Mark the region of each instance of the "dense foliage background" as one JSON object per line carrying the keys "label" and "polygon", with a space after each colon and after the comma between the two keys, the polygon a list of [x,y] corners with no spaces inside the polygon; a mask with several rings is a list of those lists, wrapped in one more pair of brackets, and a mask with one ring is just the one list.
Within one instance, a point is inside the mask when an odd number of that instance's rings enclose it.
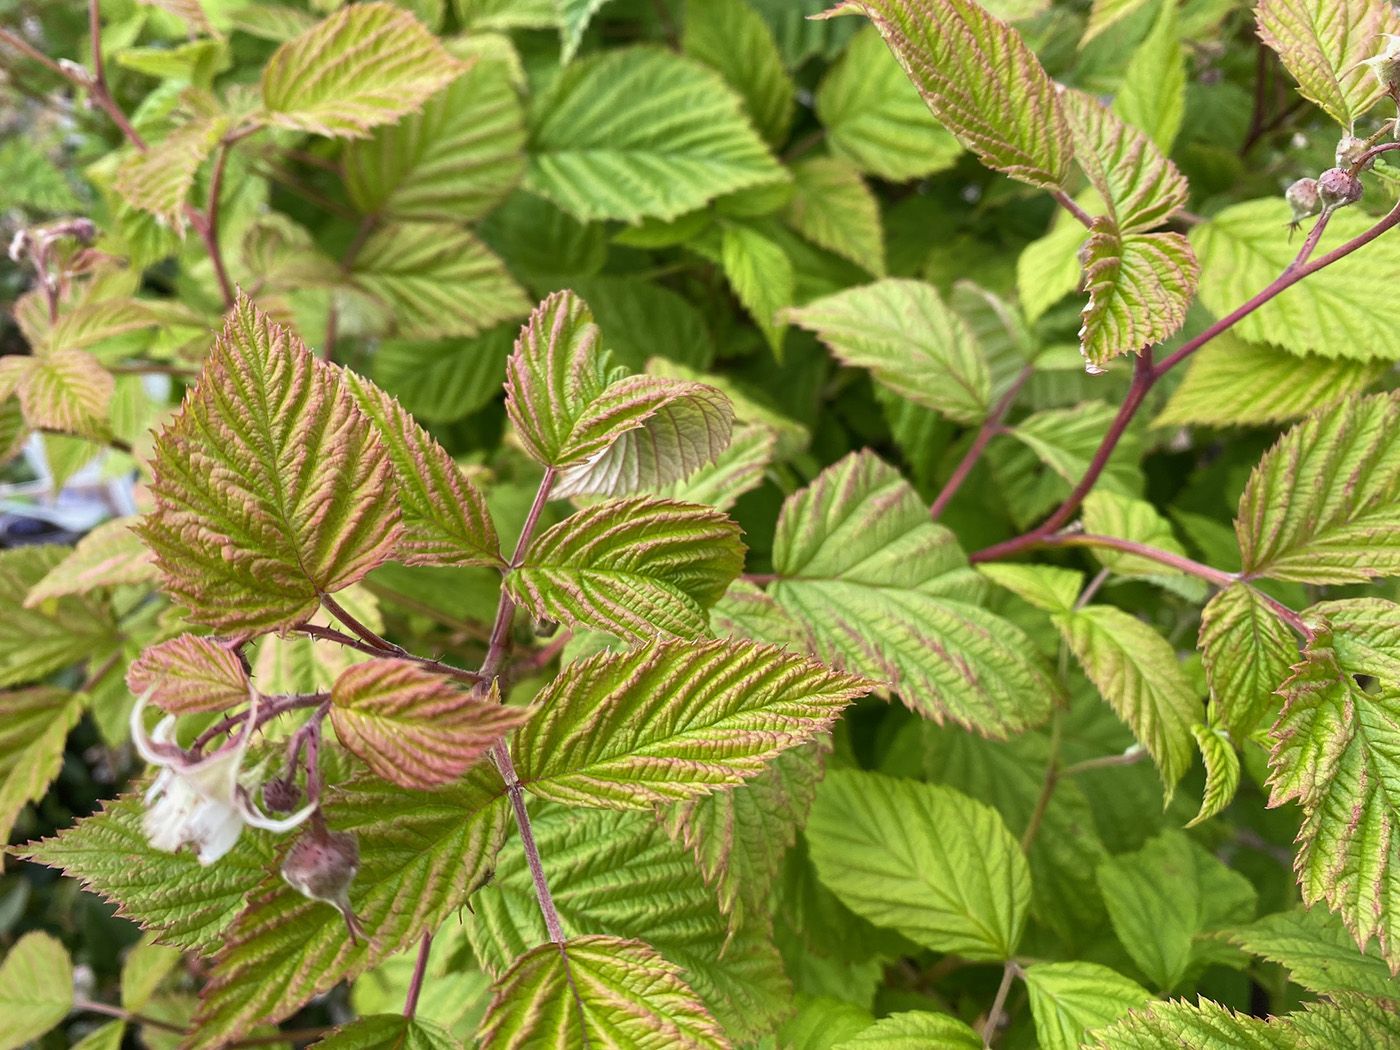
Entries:
{"label": "dense foliage background", "polygon": [[[829,20],[823,0],[0,0],[0,200],[10,259],[0,262],[0,819],[13,847],[0,877],[0,1045],[1264,1047],[1400,1046],[1400,513],[1393,290],[1400,279],[1399,168],[1389,164],[1400,17],[1382,0],[875,0]],[[250,676],[273,715],[246,760],[244,786],[272,810],[299,806],[301,747],[332,827],[358,834],[359,876],[307,902],[277,875],[294,835],[246,828],[228,856],[164,853],[142,831],[139,691],[182,719],[180,742],[219,740]],[[554,933],[485,748],[523,726],[511,747],[570,949],[570,982],[531,952]],[[268,529],[283,491],[321,465],[324,506]],[[478,684],[499,675],[511,705],[493,716],[442,677]],[[289,748],[295,805],[276,807],[267,786]],[[686,739],[692,705],[730,706]],[[411,678],[400,693],[355,662]],[[1216,324],[1265,289],[1254,313]]]}

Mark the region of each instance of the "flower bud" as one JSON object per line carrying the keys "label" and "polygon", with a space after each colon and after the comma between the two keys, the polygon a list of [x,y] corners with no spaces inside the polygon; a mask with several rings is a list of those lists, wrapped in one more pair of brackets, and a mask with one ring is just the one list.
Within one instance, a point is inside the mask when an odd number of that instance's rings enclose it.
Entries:
{"label": "flower bud", "polygon": [[289,778],[277,778],[264,783],[262,790],[263,802],[269,811],[277,813],[289,812],[297,808],[301,801],[302,793],[299,787]]}
{"label": "flower bud", "polygon": [[1326,171],[1319,176],[1317,184],[1319,196],[1325,208],[1332,209],[1348,206],[1361,199],[1363,192],[1361,180],[1342,168],[1334,168]]}
{"label": "flower bud", "polygon": [[358,842],[353,834],[328,830],[318,814],[288,852],[281,867],[281,874],[292,887],[309,899],[325,902],[335,907],[342,915],[353,940],[359,940],[364,933],[350,906],[348,891],[358,870],[359,862]]}
{"label": "flower bud", "polygon": [[1318,214],[1322,207],[1317,180],[1312,178],[1302,178],[1290,185],[1285,194],[1285,198],[1292,209],[1292,220],[1295,225],[1304,219]]}
{"label": "flower bud", "polygon": [[1383,34],[1386,38],[1387,44],[1383,52],[1377,56],[1364,60],[1362,64],[1369,66],[1386,91],[1394,95],[1400,92],[1400,36],[1389,34]]}
{"label": "flower bud", "polygon": [[[1346,135],[1338,142],[1335,155],[1337,167],[1350,170],[1359,165],[1369,148],[1365,139],[1352,135]],[[1373,161],[1367,161],[1366,168],[1370,167]]]}

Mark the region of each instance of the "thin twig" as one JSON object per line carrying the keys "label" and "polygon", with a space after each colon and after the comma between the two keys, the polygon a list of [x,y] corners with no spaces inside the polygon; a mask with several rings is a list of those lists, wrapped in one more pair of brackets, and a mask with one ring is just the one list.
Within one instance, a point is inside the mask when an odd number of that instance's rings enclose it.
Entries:
{"label": "thin twig", "polygon": [[222,184],[232,143],[226,139],[218,147],[211,173],[206,207],[202,219],[197,228],[209,254],[226,309],[232,308],[236,300],[236,292],[227,270],[219,239],[218,220]]}
{"label": "thin twig", "polygon": [[936,521],[967,479],[993,437],[1002,431],[1002,426],[1020,391],[1033,373],[1033,367],[1028,365],[1017,375],[982,424],[968,449],[930,506],[930,517]]}
{"label": "thin twig", "polygon": [[1091,229],[1093,224],[1093,217],[1083,209],[1065,192],[1057,189],[1052,192],[1053,199],[1087,229]]}
{"label": "thin twig", "polygon": [[1042,825],[1060,778],[1059,766],[1062,732],[1060,716],[1057,712],[1052,721],[1050,745],[1041,790],[1030,818],[1020,840],[1020,848],[1023,854],[1029,854]]}
{"label": "thin twig", "polygon": [[1004,967],[1002,979],[982,1029],[983,1044],[986,1049],[991,1047],[1005,1019],[1005,1010],[1006,1002],[1015,978],[1022,971],[1014,961],[1008,960]]}
{"label": "thin twig", "polygon": [[1110,549],[1151,561],[1201,579],[1223,589],[1239,581],[1240,575],[1217,569],[1184,556],[1136,542],[1111,536],[1077,532],[1066,532],[1045,537],[1038,542],[1038,546],[1069,547],[1085,547]]}
{"label": "thin twig", "polygon": [[415,1015],[425,976],[432,944],[432,932],[425,932],[420,943],[419,949],[406,997],[403,1015],[411,1020]]}
{"label": "thin twig", "polygon": [[373,656],[384,657],[396,657],[411,660],[429,669],[453,678],[475,685],[483,680],[479,673],[454,666],[437,659],[419,656],[396,647],[392,649],[384,649],[335,629],[311,623],[304,623],[295,626],[292,630],[310,637],[332,642]]}
{"label": "thin twig", "polygon": [[1067,767],[1060,771],[1061,778],[1070,778],[1089,771],[1100,769],[1134,765],[1147,757],[1147,751],[1139,745],[1134,745],[1122,753],[1085,760]]}
{"label": "thin twig", "polygon": [[27,57],[43,66],[51,72],[64,79],[71,81],[72,77],[61,65],[26,41],[17,33],[0,27],[0,40],[19,51]]}
{"label": "thin twig", "polygon": [[121,1019],[127,1022],[151,1027],[183,1035],[187,1034],[186,1029],[178,1024],[130,1011],[120,1007],[100,1002],[78,999],[73,1002],[73,1010],[81,1012],[91,1012]]}
{"label": "thin twig", "polygon": [[394,643],[389,642],[355,617],[329,594],[322,593],[320,597],[321,603],[330,613],[354,634],[383,654],[406,657],[409,655],[406,650]]}

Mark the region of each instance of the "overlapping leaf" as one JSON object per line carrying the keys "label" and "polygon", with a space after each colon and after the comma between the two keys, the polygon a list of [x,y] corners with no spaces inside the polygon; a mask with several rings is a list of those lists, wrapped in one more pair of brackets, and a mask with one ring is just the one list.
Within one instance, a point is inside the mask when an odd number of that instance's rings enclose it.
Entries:
{"label": "overlapping leaf", "polygon": [[1025,968],[1025,980],[1038,1039],[1041,1050],[1078,1050],[1088,1034],[1117,1020],[1134,1008],[1144,1005],[1151,998],[1148,992],[1134,981],[1105,966],[1089,962],[1065,962],[1061,963],[1038,963]]}
{"label": "overlapping leaf", "polygon": [[381,1014],[362,1017],[339,1028],[315,1042],[316,1050],[456,1050],[461,1044],[451,1033],[431,1021],[418,1017],[411,1018],[396,1014]]}
{"label": "overlapping leaf", "polygon": [[320,596],[351,584],[391,556],[400,534],[390,459],[374,427],[359,409],[341,372],[313,357],[303,343],[242,298],[229,316],[195,391],[156,440],[152,489],[157,506],[138,529],[155,554],[168,591],[200,622],[225,632],[270,630],[302,621],[316,609]]}
{"label": "overlapping leaf", "polygon": [[0,692],[0,831],[7,839],[18,813],[27,803],[41,799],[61,767],[67,735],[82,714],[84,705],[80,696],[63,689],[40,686],[11,692]]}
{"label": "overlapping leaf", "polygon": [[569,804],[627,809],[698,797],[756,776],[776,756],[825,732],[851,700],[867,691],[863,681],[771,646],[736,640],[697,642],[662,639],[623,653],[603,653],[570,664],[536,699],[543,712],[516,733],[517,768],[525,788],[540,797]]}
{"label": "overlapping leaf", "polygon": [[1098,366],[1121,354],[1139,351],[1167,339],[1181,327],[1197,287],[1201,271],[1187,238],[1177,233],[1123,233],[1111,219],[1097,219],[1080,254],[1088,302],[1081,313],[1082,323],[1079,335],[1082,354],[1091,365]]}
{"label": "overlapping leaf", "polygon": [[34,608],[53,598],[83,594],[100,588],[153,582],[157,575],[151,554],[132,530],[135,518],[123,517],[106,521],[92,530],[30,590],[24,601],[26,608]]}
{"label": "overlapping leaf", "polygon": [[1324,909],[1316,907],[1274,913],[1245,926],[1229,931],[1229,940],[1251,953],[1284,966],[1294,982],[1316,993],[1332,995],[1358,993],[1392,999],[1397,997],[1396,985],[1388,967],[1375,950],[1360,953],[1341,921]]}
{"label": "overlapping leaf", "polygon": [[921,1050],[930,1045],[938,1046],[942,1050],[979,1050],[985,1043],[967,1024],[950,1015],[918,1011],[904,1011],[889,1015],[863,1031],[834,1045],[830,1050]]}
{"label": "overlapping leaf", "polygon": [[789,224],[810,241],[853,262],[878,277],[885,274],[885,249],[879,202],[856,168],[847,161],[834,157],[812,157],[793,164],[794,196],[783,214]]}
{"label": "overlapping leaf", "polygon": [[722,510],[729,510],[741,496],[763,484],[768,468],[776,457],[779,438],[774,430],[761,424],[749,423],[735,429],[730,443],[711,463],[701,466],[682,480],[660,489],[658,494],[674,499],[710,505]]}
{"label": "overlapping leaf", "polygon": [[1255,589],[1241,582],[1220,592],[1204,607],[1198,641],[1211,694],[1212,717],[1237,739],[1245,739],[1278,702],[1275,693],[1288,676],[1298,654],[1292,632],[1272,612]]}
{"label": "overlapping leaf", "polygon": [[1202,998],[1195,1004],[1182,1000],[1154,1003],[1111,1026],[1096,1032],[1094,1050],[1173,1050],[1177,1047],[1190,1047],[1202,1050],[1300,1050],[1298,1041],[1280,1022],[1239,1014],[1208,999]]}
{"label": "overlapping leaf", "polygon": [[0,553],[0,607],[6,611],[0,618],[0,686],[37,681],[56,670],[86,661],[96,653],[109,649],[116,636],[115,618],[105,599],[89,594],[49,598],[31,608],[24,606],[27,595],[67,556],[68,548],[43,545],[17,548]]}
{"label": "overlapping leaf", "polygon": [[1164,153],[1170,152],[1180,130],[1186,107],[1187,72],[1186,51],[1181,38],[1180,18],[1176,4],[1162,4],[1151,31],[1132,56],[1113,102],[1113,110],[1130,124],[1144,132]]}
{"label": "overlapping leaf", "polygon": [[743,98],[747,112],[764,139],[776,148],[784,143],[795,112],[795,87],[785,68],[772,31],[759,13],[744,0],[714,0],[687,8],[681,45],[684,53],[716,70]]}
{"label": "overlapping leaf", "polygon": [[222,113],[195,118],[174,130],[148,150],[134,153],[118,168],[113,186],[128,204],[154,215],[165,223],[183,227],[184,211],[198,171],[213,152],[231,125],[231,119]]}
{"label": "overlapping leaf", "polygon": [[172,714],[223,710],[247,705],[250,700],[250,681],[239,654],[233,649],[211,638],[188,634],[183,634],[148,648],[127,669],[127,682],[132,692],[138,695],[149,692],[150,702]]}
{"label": "overlapping leaf", "polygon": [[1226,809],[1238,791],[1241,775],[1241,763],[1228,734],[1223,730],[1204,724],[1192,726],[1192,732],[1202,757],[1206,778],[1201,807],[1196,815],[1185,827],[1194,827],[1209,820]]}
{"label": "overlapping leaf", "polygon": [[796,293],[794,268],[791,260],[782,247],[757,227],[745,223],[731,222],[724,225],[721,235],[720,260],[726,277],[735,294],[764,336],[777,359],[781,361],[786,323],[779,312],[793,303]]}

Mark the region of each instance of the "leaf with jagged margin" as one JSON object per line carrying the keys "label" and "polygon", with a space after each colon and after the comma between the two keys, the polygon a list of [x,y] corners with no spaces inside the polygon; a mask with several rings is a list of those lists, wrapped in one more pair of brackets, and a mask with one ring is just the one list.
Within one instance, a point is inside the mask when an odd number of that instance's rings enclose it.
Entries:
{"label": "leaf with jagged margin", "polygon": [[20,449],[28,438],[28,428],[24,420],[23,411],[17,397],[8,395],[0,397],[0,462],[8,462]]}
{"label": "leaf with jagged margin", "polygon": [[1084,575],[1080,571],[1051,566],[993,562],[977,565],[977,571],[1000,586],[1011,591],[1035,607],[1051,613],[1067,613],[1071,611],[1084,585]]}
{"label": "leaf with jagged margin", "polygon": [[1168,991],[1214,962],[1231,960],[1236,954],[1231,947],[1205,934],[1253,919],[1258,895],[1250,881],[1179,830],[1171,829],[1148,841],[1139,851],[1108,857],[1099,864],[1095,875],[1115,932],[1125,949],[1153,986]]}
{"label": "leaf with jagged margin", "polygon": [[1063,298],[1079,289],[1081,277],[1077,254],[1090,236],[1083,226],[1067,213],[1057,212],[1051,229],[1043,236],[1027,245],[1017,258],[1017,293],[1020,304],[1028,322],[1034,323]]}
{"label": "leaf with jagged margin", "polygon": [[533,103],[529,117],[530,138],[526,186],[548,198],[581,220],[618,219],[633,223],[645,217],[674,218],[726,193],[787,178],[742,112],[741,101],[715,72],[695,61],[653,47],[637,47],[606,52],[569,65]]}
{"label": "leaf with jagged margin", "polygon": [[147,150],[132,152],[117,168],[113,177],[113,189],[131,206],[154,215],[163,223],[183,229],[185,223],[185,208],[199,169],[212,154],[232,124],[232,118],[222,114],[198,117],[175,129]]}
{"label": "leaf with jagged margin", "polygon": [[460,1050],[461,1042],[448,1031],[431,1021],[420,1017],[407,1017],[397,1014],[377,1014],[363,1017],[337,1028],[311,1045],[316,1050]]}
{"label": "leaf with jagged margin", "polygon": [[1290,1028],[1300,1034],[1304,1050],[1369,1050],[1400,1045],[1400,1012],[1392,1001],[1380,1001],[1358,994],[1334,993],[1331,1002],[1303,1004],[1303,1008],[1288,1015],[1284,1021]]}
{"label": "leaf with jagged margin", "polygon": [[499,323],[523,317],[529,312],[529,301],[500,259],[469,231],[451,223],[400,222],[384,226],[371,234],[356,257],[350,278],[356,287],[389,309],[393,332],[404,339],[425,339],[475,335]]}
{"label": "leaf with jagged margin", "polygon": [[819,786],[805,833],[820,879],[849,909],[879,926],[893,929],[928,949],[957,954],[974,961],[1002,961],[1013,956],[1028,917],[1031,892],[1029,866],[996,810],[949,788],[857,770],[833,770]]}
{"label": "leaf with jagged margin", "polygon": [[561,944],[545,943],[520,956],[496,983],[495,994],[478,1030],[483,1044],[507,1050],[573,1050],[577,1047],[624,1048],[651,1046],[693,1050],[725,1050],[731,1045],[717,1022],[683,979],[680,969],[642,941],[597,935],[572,938]]}
{"label": "leaf with jagged margin", "polygon": [[482,493],[471,483],[441,445],[426,432],[393,397],[379,387],[349,372],[344,376],[359,408],[377,429],[395,470],[402,518],[402,534],[394,557],[405,564],[423,566],[503,566],[497,533]]}
{"label": "leaf with jagged margin", "polygon": [[101,437],[107,432],[109,408],[115,386],[114,377],[90,354],[78,350],[60,349],[37,356],[11,356],[0,359],[0,398],[17,395],[25,424],[32,428],[56,430],[91,437]]}
{"label": "leaf with jagged margin", "polygon": [[48,933],[36,931],[24,934],[10,949],[0,967],[0,1007],[5,1017],[5,1031],[0,1037],[0,1043],[7,1048],[22,1047],[39,1038],[62,1022],[72,1009],[74,1000],[74,977],[72,961],[62,943]]}
{"label": "leaf with jagged margin", "polygon": [[257,1022],[281,1020],[309,999],[416,942],[458,910],[490,876],[492,862],[504,839],[508,816],[500,777],[484,764],[453,785],[430,792],[409,792],[374,779],[351,783],[331,794],[326,815],[331,827],[358,835],[361,865],[349,892],[351,905],[366,930],[375,931],[374,944],[352,943],[338,910],[298,894],[274,872],[265,876],[243,911],[225,933],[193,1025],[190,1050],[219,1046],[244,1034]]}
{"label": "leaf with jagged margin", "polygon": [[1400,394],[1390,393],[1349,401],[1296,424],[1264,456],[1251,475],[1240,501],[1236,529],[1246,575],[1309,583],[1351,583],[1400,573],[1400,445],[1394,438],[1400,430]]}
{"label": "leaf with jagged margin", "polygon": [[[599,934],[625,939],[645,938],[665,959],[681,968],[683,977],[737,1043],[747,1043],[769,1033],[780,1017],[790,1011],[793,993],[767,927],[748,925],[735,930],[716,907],[714,891],[706,885],[692,855],[669,840],[651,813],[590,810],[531,803],[532,822],[539,851],[545,857],[551,891],[566,937]],[[466,926],[474,953],[483,968],[499,978],[517,957],[548,940],[520,840],[513,837],[499,853],[494,881],[475,896]]]}
{"label": "leaf with jagged margin", "polygon": [[121,517],[102,523],[79,540],[75,547],[32,588],[24,600],[25,608],[35,608],[51,598],[80,594],[105,587],[143,584],[155,581],[157,576],[152,555],[131,529],[137,518]]}
{"label": "leaf with jagged margin", "polygon": [[1215,595],[1202,611],[1198,642],[1211,696],[1211,720],[1228,730],[1236,740],[1245,740],[1278,702],[1275,692],[1289,676],[1299,652],[1291,630],[1270,610],[1259,593],[1246,583],[1237,583]]}
{"label": "leaf with jagged margin", "polygon": [[136,529],[154,552],[167,590],[199,622],[224,632],[271,631],[305,620],[319,606],[320,596],[348,586],[391,557],[401,535],[391,460],[376,430],[357,406],[341,370],[314,357],[301,340],[269,319],[243,296],[229,315],[195,389],[156,439],[153,461],[155,508]]}
{"label": "leaf with jagged margin", "polygon": [[684,53],[717,71],[744,100],[745,108],[757,129],[770,146],[778,149],[785,142],[796,111],[794,84],[785,67],[771,28],[761,15],[744,0],[707,0],[702,4],[687,5],[681,46]]}
{"label": "leaf with jagged margin", "polygon": [[[1115,415],[1115,408],[1102,401],[1088,401],[1066,408],[1048,409],[1035,413],[1007,430],[1024,447],[991,445],[990,462],[1015,518],[1036,518],[1070,493],[1070,487],[1082,478]],[[1120,442],[1098,483],[1098,488],[1137,498],[1142,493],[1143,483],[1139,462],[1141,454],[1141,438],[1130,429]],[[1038,462],[1050,468],[1050,474],[1039,469]]]}
{"label": "leaf with jagged margin", "polygon": [[1179,131],[1185,113],[1187,80],[1186,69],[1186,52],[1181,39],[1177,5],[1163,2],[1150,32],[1131,57],[1113,102],[1113,111],[1129,123],[1144,132],[1163,153],[1169,153]]}
{"label": "leaf with jagged margin", "polygon": [[1354,676],[1367,674],[1366,666],[1353,664],[1329,626],[1323,622],[1305,648],[1303,660],[1279,690],[1285,699],[1283,709],[1271,732],[1276,742],[1270,757],[1270,806],[1296,799],[1303,812],[1295,866],[1305,904],[1323,900],[1339,914],[1362,949],[1376,936],[1393,973],[1400,972],[1400,841],[1393,833],[1394,815],[1400,808],[1400,685],[1391,675],[1380,680],[1374,693],[1361,686]]}
{"label": "leaf with jagged margin", "polygon": [[1374,948],[1361,953],[1340,920],[1323,907],[1293,909],[1268,915],[1246,926],[1223,931],[1230,941],[1250,953],[1285,967],[1292,981],[1315,993],[1329,995],[1352,992],[1396,1000],[1400,993],[1387,965]]}
{"label": "leaf with jagged margin", "polygon": [[952,168],[964,150],[954,135],[935,121],[919,94],[872,26],[856,34],[837,62],[826,73],[816,89],[814,106],[833,154],[868,174],[899,183]]}
{"label": "leaf with jagged margin", "polygon": [[1386,362],[1331,359],[1312,354],[1298,356],[1268,345],[1245,342],[1225,332],[1193,356],[1183,379],[1154,421],[1153,426],[1201,425],[1217,427],[1257,426],[1295,420],[1355,397],[1376,382],[1390,368]]}
{"label": "leaf with jagged margin", "polygon": [[1090,962],[1063,962],[1059,963],[1037,963],[1025,968],[1024,976],[1039,1046],[1044,1050],[1078,1050],[1088,1034],[1119,1019],[1133,1009],[1142,1006],[1152,998],[1149,992],[1134,981],[1107,967]]}
{"label": "leaf with jagged margin", "polygon": [[245,906],[245,899],[274,865],[274,835],[254,829],[246,829],[230,852],[215,865],[201,866],[192,852],[167,853],[151,847],[141,825],[146,806],[138,793],[105,802],[97,815],[81,819],[53,837],[12,850],[18,856],[59,870],[80,882],[83,888],[118,906],[115,914],[131,919],[143,929],[155,931],[157,943],[210,954],[223,943],[223,932]]}
{"label": "leaf with jagged margin", "polygon": [[963,318],[946,306],[933,284],[902,278],[890,278],[867,285],[850,288],[787,312],[794,322],[816,334],[845,365],[868,368],[876,380],[900,396],[943,414],[957,422],[974,425],[985,419],[991,399],[990,377],[983,351]]}
{"label": "leaf with jagged margin", "polygon": [[418,420],[434,423],[450,423],[466,417],[484,406],[500,393],[505,367],[518,326],[504,323],[474,337],[444,341],[385,341],[380,343],[370,365],[370,374],[375,383],[389,392]]}
{"label": "leaf with jagged margin", "polygon": [[982,1050],[984,1044],[981,1038],[963,1022],[952,1016],[922,1011],[903,1011],[884,1017],[865,1030],[832,1046],[830,1050],[928,1050],[932,1045],[942,1050]]}
{"label": "leaf with jagged margin", "polygon": [[263,68],[261,83],[264,119],[277,126],[333,137],[363,137],[369,129],[415,111],[462,72],[465,67],[444,48],[439,40],[409,13],[389,3],[368,3],[345,7],[278,48]]}
{"label": "leaf with jagged margin", "polygon": [[781,362],[786,323],[781,312],[794,302],[796,296],[795,273],[792,261],[780,245],[753,226],[738,222],[725,222],[721,230],[720,259],[725,276],[738,299],[763,334],[775,357]]}
{"label": "leaf with jagged margin", "polygon": [[1237,1013],[1208,999],[1201,998],[1195,1003],[1179,1000],[1151,1003],[1109,1027],[1095,1032],[1092,1046],[1097,1050],[1176,1050],[1187,1047],[1193,1050],[1305,1050],[1283,1020],[1258,1018]]}
{"label": "leaf with jagged margin", "polygon": [[[1400,352],[1387,311],[1376,309],[1375,289],[1400,283],[1400,239],[1381,237],[1361,251],[1313,274],[1238,322],[1232,331],[1246,341],[1279,345],[1296,354],[1315,353],[1324,357],[1396,361]],[[1225,209],[1191,230],[1191,240],[1202,266],[1200,301],[1217,317],[1223,316],[1275,280],[1293,260],[1298,246],[1289,236],[1290,209],[1281,196],[1245,202]],[[1370,217],[1353,209],[1334,212],[1319,250],[1323,252],[1363,233],[1374,223]]]}
{"label": "leaf with jagged margin", "polygon": [[1084,33],[1080,41],[1081,48],[1123,19],[1143,7],[1148,0],[1093,0],[1093,4]]}
{"label": "leaf with jagged margin", "polygon": [[370,138],[349,142],[343,154],[346,190],[353,204],[363,213],[389,220],[470,221],[486,213],[509,194],[523,176],[525,135],[523,108],[506,63],[480,59],[442,91],[427,100],[420,111],[375,132]]}
{"label": "leaf with jagged margin", "polygon": [[414,660],[387,658],[359,663],[343,671],[332,688],[329,718],[341,744],[364,761],[376,775],[402,788],[428,790],[457,780],[479,761],[498,740],[531,717],[529,708],[503,706],[494,687],[485,695],[470,694],[442,675],[428,670]]}
{"label": "leaf with jagged margin", "polygon": [[536,697],[541,713],[518,730],[515,740],[519,778],[527,790],[540,797],[573,805],[628,809],[700,797],[724,787],[738,785],[759,774],[778,755],[824,734],[851,700],[868,692],[868,683],[777,647],[732,639],[696,642],[659,638],[636,649],[619,653],[605,652],[571,663]]}
{"label": "leaf with jagged margin", "polygon": [[734,431],[729,445],[710,463],[702,466],[683,479],[660,489],[658,495],[666,498],[710,505],[722,510],[730,510],[741,496],[763,484],[769,467],[776,458],[779,438],[775,430],[765,425],[754,423],[741,425]]}
{"label": "leaf with jagged margin", "polygon": [[[1127,540],[1184,557],[1186,552],[1177,539],[1169,521],[1149,502],[1104,489],[1091,492],[1085,500],[1082,510],[1083,525],[1087,533]],[[1194,601],[1204,600],[1207,592],[1204,582],[1153,560],[1105,547],[1092,547],[1092,554],[1104,567],[1121,576],[1149,579]]]}
{"label": "leaf with jagged margin", "polygon": [[707,612],[742,571],[745,551],[738,526],[720,511],[698,505],[642,498],[607,501],[581,510],[535,539],[523,564],[507,576],[506,585],[513,596],[539,619],[555,620],[573,627],[606,631],[625,639],[645,640],[658,633],[693,638],[708,634]]}
{"label": "leaf with jagged margin", "polygon": [[1080,252],[1084,288],[1090,296],[1081,314],[1082,324],[1079,334],[1081,352],[1090,364],[1099,367],[1118,355],[1139,352],[1170,337],[1182,326],[1198,284],[1200,269],[1188,239],[1179,233],[1123,234],[1109,218],[1095,219],[1089,239]]}
{"label": "leaf with jagged margin", "polygon": [[1302,95],[1322,108],[1347,131],[1383,96],[1383,87],[1363,61],[1383,51],[1385,43],[1380,34],[1400,32],[1400,21],[1384,0],[1263,0],[1256,9],[1260,39],[1278,54]]}
{"label": "leaf with jagged margin", "polygon": [[1073,89],[1062,92],[1060,99],[1074,137],[1076,161],[1108,207],[1108,213],[1125,236],[1160,226],[1188,201],[1188,185],[1183,175],[1143,132],[1130,125],[1090,95]]}
{"label": "leaf with jagged margin", "polygon": [[771,895],[786,853],[796,839],[797,829],[803,825],[824,769],[824,748],[821,741],[780,754],[761,774],[740,786],[662,810],[661,820],[671,838],[691,851],[707,883],[715,888],[721,910],[740,926],[746,921],[763,921],[768,914]]}
{"label": "leaf with jagged margin", "polygon": [[634,276],[602,275],[571,280],[574,290],[586,300],[601,329],[612,361],[630,371],[649,371],[648,362],[656,357],[698,370],[710,369],[716,354],[716,347],[703,311],[681,294],[654,281]]}
{"label": "leaf with jagged margin", "polygon": [[1155,761],[1168,796],[1190,765],[1194,748],[1191,726],[1201,718],[1203,703],[1184,672],[1170,643],[1144,621],[1114,606],[1092,605],[1052,618],[1090,680]]}
{"label": "leaf with jagged margin", "polygon": [[1400,604],[1380,598],[1359,597],[1318,603],[1306,611],[1307,618],[1322,618],[1331,625],[1339,658],[1353,673],[1366,675],[1390,682],[1400,682]]}
{"label": "leaf with jagged margin", "polygon": [[150,702],[172,714],[218,711],[246,705],[250,699],[250,681],[239,654],[228,646],[212,638],[183,633],[172,639],[147,648],[127,669],[126,681],[133,693],[139,695],[149,692]]}
{"label": "leaf with jagged margin", "polygon": [[1046,190],[1059,188],[1067,177],[1073,149],[1070,131],[1053,83],[1020,35],[973,0],[846,0],[824,16],[860,11],[871,19],[936,117],[989,167]]}
{"label": "leaf with jagged margin", "polygon": [[557,28],[559,24],[558,0],[453,0],[453,5],[464,27],[473,30],[503,30],[523,28],[536,29]]}
{"label": "leaf with jagged margin", "polygon": [[790,648],[802,648],[805,642],[804,631],[801,625],[769,595],[756,585],[741,579],[733,584],[711,612],[713,628],[716,636],[744,638]]}
{"label": "leaf with jagged margin", "polygon": [[1202,757],[1206,777],[1201,807],[1196,816],[1184,826],[1194,827],[1216,816],[1229,805],[1238,790],[1241,774],[1241,762],[1228,734],[1223,730],[1203,724],[1197,724],[1192,727],[1192,733]]}
{"label": "leaf with jagged margin", "polygon": [[949,719],[986,736],[1002,738],[1043,722],[1063,691],[1040,664],[1033,645],[1017,627],[976,604],[985,586],[968,564],[952,533],[930,521],[925,504],[896,470],[867,451],[847,456],[787,500],[778,520],[772,561],[778,577],[770,592],[805,628],[819,657],[875,678],[894,690],[911,709],[938,722]]}
{"label": "leaf with jagged margin", "polygon": [[795,193],[784,212],[784,218],[793,229],[815,244],[849,260],[875,276],[882,277],[886,274],[884,237],[879,202],[854,165],[838,157],[812,157],[797,161],[791,168]]}
{"label": "leaf with jagged margin", "polygon": [[0,837],[7,841],[15,819],[26,804],[41,799],[61,767],[67,734],[81,716],[84,706],[82,697],[66,690],[44,687],[35,687],[11,692],[0,692]]}
{"label": "leaf with jagged margin", "polygon": [[117,639],[115,618],[105,599],[89,593],[47,599],[32,609],[24,606],[25,597],[70,553],[69,548],[50,545],[36,545],[0,552],[0,626],[0,687],[36,681],[61,668],[84,662],[95,653],[108,653]]}

